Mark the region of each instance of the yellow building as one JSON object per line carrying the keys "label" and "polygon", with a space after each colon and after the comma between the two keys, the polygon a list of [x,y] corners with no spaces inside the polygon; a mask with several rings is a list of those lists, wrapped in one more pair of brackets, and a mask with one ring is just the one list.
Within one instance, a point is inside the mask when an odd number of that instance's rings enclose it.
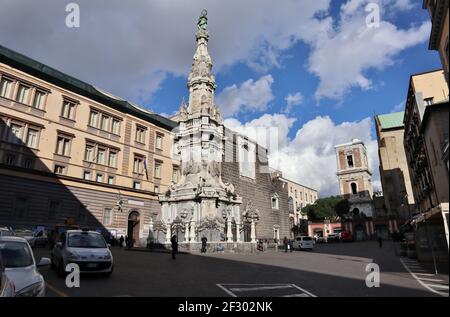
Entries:
{"label": "yellow building", "polygon": [[4,47],[0,46],[0,195],[2,202],[0,206],[0,225],[23,226],[34,226],[38,224],[49,228],[70,218],[79,224],[100,229],[106,228],[117,235],[133,235],[134,240],[144,242],[152,223],[152,217],[160,211],[157,194],[164,191],[178,176],[178,168],[171,158],[173,140],[171,130],[176,126],[174,122],[96,88],[88,84]]}
{"label": "yellow building", "polygon": [[[288,185],[288,192],[289,198],[288,202],[289,208],[289,213],[291,222],[291,226],[300,230],[299,226],[306,225],[306,223],[304,223],[308,220],[307,215],[301,213],[301,210],[308,205],[315,203],[318,198],[318,191],[287,179],[282,178]],[[306,229],[306,227],[302,229]]]}
{"label": "yellow building", "polygon": [[439,53],[447,82],[448,84],[449,76],[449,0],[423,0],[423,8],[429,11],[431,19],[432,27],[429,44],[429,50],[437,50]]}

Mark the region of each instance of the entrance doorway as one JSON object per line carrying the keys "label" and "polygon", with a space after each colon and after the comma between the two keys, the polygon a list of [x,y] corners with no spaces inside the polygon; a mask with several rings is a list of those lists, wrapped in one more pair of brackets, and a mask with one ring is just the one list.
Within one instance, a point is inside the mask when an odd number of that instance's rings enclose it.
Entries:
{"label": "entrance doorway", "polygon": [[128,229],[127,231],[130,241],[133,241],[133,244],[140,241],[139,240],[140,236],[139,237],[140,225],[140,216],[139,212],[135,211],[133,211],[129,214],[128,219]]}

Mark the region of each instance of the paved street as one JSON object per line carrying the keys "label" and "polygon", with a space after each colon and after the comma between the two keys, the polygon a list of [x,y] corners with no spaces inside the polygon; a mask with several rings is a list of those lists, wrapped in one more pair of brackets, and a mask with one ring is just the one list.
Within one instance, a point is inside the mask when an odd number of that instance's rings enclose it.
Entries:
{"label": "paved street", "polygon": [[[392,243],[385,243],[381,250],[375,242],[363,242],[359,243],[318,245],[313,252],[297,251],[292,253],[272,252],[253,254],[218,254],[202,255],[180,254],[174,262],[169,254],[140,251],[128,251],[114,248],[115,270],[111,277],[82,276],[80,288],[69,289],[65,286],[64,279],[58,277],[52,269],[46,268],[41,270],[48,284],[48,296],[175,296],[190,297],[213,296],[264,296],[308,297],[313,296],[442,296],[448,295],[448,275],[439,276],[440,283],[445,286],[438,287],[442,294],[438,294],[423,286],[405,267],[397,256]],[[365,282],[366,273],[365,266],[372,262],[378,263],[381,271],[381,284],[379,288],[367,288]],[[37,249],[35,253],[37,258],[48,255],[49,250]],[[419,268],[422,274],[429,274],[426,269]]]}

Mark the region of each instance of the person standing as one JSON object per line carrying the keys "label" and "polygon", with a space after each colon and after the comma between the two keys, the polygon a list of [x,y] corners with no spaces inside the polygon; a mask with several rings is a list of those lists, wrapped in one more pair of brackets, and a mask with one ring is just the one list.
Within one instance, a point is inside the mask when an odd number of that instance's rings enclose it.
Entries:
{"label": "person standing", "polygon": [[178,251],[178,247],[177,236],[175,235],[173,235],[171,239],[172,251],[172,259],[175,260],[175,256]]}
{"label": "person standing", "polygon": [[382,248],[382,243],[383,241],[381,237],[378,237],[378,240],[379,248]]}
{"label": "person standing", "polygon": [[286,236],[285,236],[283,240],[283,242],[286,254],[288,251],[288,240]]}
{"label": "person standing", "polygon": [[207,239],[204,235],[201,240],[202,244],[201,253],[206,253],[207,245]]}
{"label": "person standing", "polygon": [[123,247],[124,239],[123,235],[121,235],[119,239],[119,243],[121,248]]}

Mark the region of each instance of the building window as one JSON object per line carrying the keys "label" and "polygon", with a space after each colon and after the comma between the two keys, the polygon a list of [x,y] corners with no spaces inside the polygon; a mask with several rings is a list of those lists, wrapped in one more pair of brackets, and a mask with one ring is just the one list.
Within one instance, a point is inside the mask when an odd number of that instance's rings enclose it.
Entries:
{"label": "building window", "polygon": [[9,154],[5,154],[4,161],[5,164],[13,166],[16,165],[16,160],[17,158],[15,154],[13,154],[7,153]]}
{"label": "building window", "polygon": [[99,173],[97,173],[96,177],[96,181],[102,183],[103,181],[103,174]]}
{"label": "building window", "polygon": [[160,193],[160,189],[159,186],[155,185],[154,188],[154,192],[156,193]]}
{"label": "building window", "polygon": [[141,126],[136,126],[136,141],[140,143],[145,143],[145,138],[146,128]]}
{"label": "building window", "polygon": [[15,205],[15,209],[14,212],[16,217],[19,218],[23,218],[27,215],[28,203],[28,199],[25,197],[16,197]]}
{"label": "building window", "polygon": [[109,124],[110,118],[107,116],[103,114],[102,113],[101,118],[100,129],[105,131],[109,131],[110,130],[109,128]]}
{"label": "building window", "polygon": [[174,166],[173,169],[172,180],[174,183],[178,183],[179,177],[179,168],[176,166]]}
{"label": "building window", "polygon": [[89,171],[84,171],[83,175],[83,179],[86,180],[91,180],[91,172]]}
{"label": "building window", "polygon": [[357,193],[357,184],[353,182],[351,184],[351,188],[352,194],[356,195]]}
{"label": "building window", "polygon": [[27,139],[26,143],[28,147],[33,148],[37,148],[37,144],[39,132],[38,130],[32,128],[28,128],[27,135]]}
{"label": "building window", "polygon": [[140,190],[141,188],[141,183],[138,181],[133,181],[133,189],[135,189]]}
{"label": "building window", "polygon": [[111,225],[112,221],[112,212],[111,208],[106,208],[104,209],[103,218],[103,224],[106,225]]}
{"label": "building window", "polygon": [[11,132],[9,138],[10,143],[19,144],[21,143],[22,132],[23,130],[23,126],[16,124],[11,124],[10,128]]}
{"label": "building window", "polygon": [[64,175],[66,171],[66,167],[62,165],[55,165],[54,169],[54,173],[60,175]]}
{"label": "building window", "polygon": [[0,81],[0,96],[6,98],[10,98],[13,82],[12,80],[2,77]]}
{"label": "building window", "polygon": [[295,198],[297,198],[297,190],[295,190]]}
{"label": "building window", "polygon": [[303,192],[300,192],[300,200],[303,200]]}
{"label": "building window", "polygon": [[[293,213],[294,211],[294,207],[293,198],[291,197],[289,197],[288,202],[288,208],[290,213]],[[296,204],[297,206],[297,203]]]}
{"label": "building window", "polygon": [[28,101],[30,91],[30,87],[26,86],[22,84],[19,84],[19,87],[16,96],[16,100],[17,102],[25,104],[29,102]]}
{"label": "building window", "polygon": [[155,144],[155,148],[158,150],[162,150],[163,138],[163,136],[162,135],[157,133],[156,136]]}
{"label": "building window", "polygon": [[42,91],[36,90],[34,96],[32,105],[34,108],[41,109],[41,110],[44,109],[44,105],[46,94],[46,93]]}
{"label": "building window", "polygon": [[140,156],[135,156],[134,159],[133,169],[133,173],[141,174],[143,170],[143,164],[144,158]]}
{"label": "building window", "polygon": [[94,146],[89,144],[87,144],[85,150],[85,161],[93,162],[94,160]]}
{"label": "building window", "polygon": [[97,153],[97,164],[105,165],[105,163],[106,149],[104,148],[98,148]]}
{"label": "building window", "polygon": [[55,219],[58,211],[59,205],[59,201],[54,200],[50,200],[49,204],[49,208],[48,217],[50,219]]}
{"label": "building window", "polygon": [[115,177],[113,176],[108,176],[108,184],[110,185],[114,185],[115,183]]}
{"label": "building window", "polygon": [[272,209],[279,209],[279,199],[278,194],[277,196],[276,194],[271,197],[271,203]]}
{"label": "building window", "polygon": [[162,170],[161,172],[162,168],[162,162],[158,161],[155,161],[154,176],[156,178],[161,178]]}
{"label": "building window", "polygon": [[71,138],[70,138],[66,136],[60,135],[57,137],[57,141],[56,154],[64,156],[69,156],[70,154],[70,150]]}
{"label": "building window", "polygon": [[75,110],[76,104],[70,101],[66,100],[64,100],[62,109],[61,116],[67,119],[74,120],[75,116]]}
{"label": "building window", "polygon": [[97,127],[98,117],[98,112],[94,111],[91,110],[89,120],[89,124],[91,127],[95,127],[95,128]]}
{"label": "building window", "polygon": [[108,166],[113,167],[115,168],[117,165],[117,152],[111,150],[109,151]]}
{"label": "building window", "polygon": [[120,134],[120,121],[116,119],[113,118],[112,121],[112,133],[118,135]]}
{"label": "building window", "polygon": [[424,101],[425,105],[429,106],[433,104],[434,102],[434,98],[432,97],[428,98],[425,98]]}
{"label": "building window", "polygon": [[32,169],[34,165],[34,160],[33,158],[25,157],[23,160],[23,167],[28,169]]}
{"label": "building window", "polygon": [[347,158],[347,164],[349,168],[353,168],[354,166],[353,157],[352,155],[348,155]]}

